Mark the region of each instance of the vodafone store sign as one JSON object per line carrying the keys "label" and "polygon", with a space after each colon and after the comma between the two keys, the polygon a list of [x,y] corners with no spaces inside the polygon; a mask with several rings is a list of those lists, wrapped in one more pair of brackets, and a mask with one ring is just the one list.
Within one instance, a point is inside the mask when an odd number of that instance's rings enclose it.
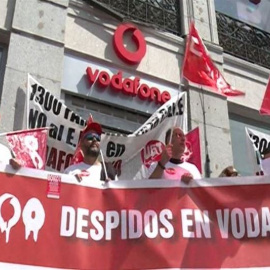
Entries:
{"label": "vodafone store sign", "polygon": [[[139,63],[145,55],[146,51],[146,42],[143,35],[141,31],[131,24],[121,24],[116,30],[114,34],[113,41],[114,48],[118,57],[124,61],[125,62],[133,65]],[[123,40],[124,36],[127,32],[132,32],[132,39],[135,43],[137,47],[137,51],[130,51],[125,48]]]}

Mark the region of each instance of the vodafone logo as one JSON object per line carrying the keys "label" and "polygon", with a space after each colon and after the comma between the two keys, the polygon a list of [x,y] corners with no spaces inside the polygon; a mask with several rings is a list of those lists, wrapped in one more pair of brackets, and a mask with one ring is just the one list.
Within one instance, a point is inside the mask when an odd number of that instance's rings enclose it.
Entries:
{"label": "vodafone logo", "polygon": [[[114,34],[113,41],[114,48],[119,58],[120,58],[124,61],[132,65],[137,64],[141,61],[144,56],[146,52],[146,42],[143,35],[141,31],[131,24],[121,24],[116,30]],[[132,39],[135,43],[137,47],[137,51],[133,52],[126,49],[124,45],[123,39],[125,34],[130,31],[132,32]]]}
{"label": "vodafone logo", "polygon": [[117,74],[110,75],[110,73],[104,70],[95,69],[95,70],[88,66],[86,70],[88,80],[91,86],[95,83],[101,89],[105,89],[109,88],[113,91],[115,95],[121,92],[126,95],[131,97],[138,96],[142,100],[147,100],[151,102],[155,102],[157,104],[163,104],[168,101],[171,97],[169,92],[165,90],[161,92],[157,87],[151,87],[146,84],[141,82],[141,78],[137,76],[134,78],[125,78],[123,75],[123,71],[119,70]]}
{"label": "vodafone logo", "polygon": [[165,146],[162,142],[155,140],[151,140],[153,141],[149,141],[146,145],[141,151],[141,156],[142,162],[148,169],[152,163],[160,160],[162,151],[165,147]]}

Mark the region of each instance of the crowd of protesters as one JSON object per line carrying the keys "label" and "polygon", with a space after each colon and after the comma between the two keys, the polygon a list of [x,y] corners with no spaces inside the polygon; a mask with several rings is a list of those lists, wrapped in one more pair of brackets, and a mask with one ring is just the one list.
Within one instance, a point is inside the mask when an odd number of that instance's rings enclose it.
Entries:
{"label": "crowd of protesters", "polygon": [[[196,166],[182,159],[186,145],[186,138],[184,133],[180,127],[174,127],[166,131],[165,140],[165,147],[161,153],[160,160],[151,164],[147,173],[147,178],[152,179],[171,179],[180,180],[188,184],[192,179],[201,179],[201,174]],[[100,180],[106,181],[113,180],[117,180],[117,175],[111,163],[105,162],[104,161],[101,151],[100,144],[102,132],[102,128],[100,124],[96,122],[92,122],[87,127],[82,130],[79,144],[82,154],[82,159],[81,161],[66,168],[64,172],[65,174],[74,175],[79,182],[89,179],[97,181]],[[18,170],[21,166],[20,162],[14,157],[9,149],[4,145],[0,143],[0,149],[3,163],[10,164],[14,170]],[[270,175],[270,147],[267,147],[262,154],[261,169],[260,175]],[[219,177],[236,177],[240,175],[234,166],[230,165],[222,170]]]}

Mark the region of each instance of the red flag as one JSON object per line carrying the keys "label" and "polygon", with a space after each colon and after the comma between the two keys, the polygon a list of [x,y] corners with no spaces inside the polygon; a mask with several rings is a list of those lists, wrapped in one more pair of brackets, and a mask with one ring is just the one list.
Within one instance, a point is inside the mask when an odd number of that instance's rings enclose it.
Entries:
{"label": "red flag", "polygon": [[262,102],[261,107],[259,112],[261,113],[259,114],[266,115],[270,115],[270,76],[269,79],[266,89],[264,97]]}
{"label": "red flag", "polygon": [[15,154],[16,158],[20,163],[23,167],[41,169],[45,169],[46,161],[47,134],[48,128],[38,128],[36,129],[27,130],[23,130],[12,132],[6,134],[6,138],[10,147],[11,151]]}
{"label": "red flag", "polygon": [[194,129],[187,134],[186,135],[186,145],[184,154],[181,158],[185,161],[187,161],[195,165],[196,165],[201,174],[202,172],[201,157],[200,142],[199,128],[198,127]]}
{"label": "red flag", "polygon": [[241,91],[233,89],[233,87],[228,83],[226,81],[223,76],[216,67],[210,57],[206,48],[195,27],[194,23],[192,23],[190,28],[190,32],[187,41],[185,54],[183,66],[183,76],[188,80],[194,83],[198,84],[202,86],[207,86],[211,88],[222,95],[228,96],[232,96],[245,95],[245,93]]}
{"label": "red flag", "polygon": [[70,165],[76,164],[82,162],[84,158],[83,154],[80,147],[80,143],[81,137],[83,137],[84,132],[88,129],[89,126],[93,121],[92,115],[90,115],[87,121],[87,123],[85,127],[81,132],[79,141],[77,145],[77,147],[71,161]]}

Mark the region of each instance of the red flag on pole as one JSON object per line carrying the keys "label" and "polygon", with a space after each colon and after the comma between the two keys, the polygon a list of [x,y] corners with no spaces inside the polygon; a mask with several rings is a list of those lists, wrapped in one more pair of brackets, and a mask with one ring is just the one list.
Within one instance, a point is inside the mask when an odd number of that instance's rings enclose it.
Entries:
{"label": "red flag on pole", "polygon": [[260,114],[265,115],[270,115],[270,76],[268,82],[266,89],[263,100],[261,106],[260,110]]}
{"label": "red flag on pole", "polygon": [[41,169],[45,169],[46,161],[47,134],[48,128],[36,128],[38,129],[23,130],[7,133],[6,136],[11,151],[15,154],[16,158],[20,163],[22,167]]}
{"label": "red flag on pole", "polygon": [[194,83],[212,88],[214,91],[226,96],[234,96],[245,95],[245,93],[241,91],[233,89],[233,87],[227,82],[214,64],[204,44],[197,31],[193,22],[192,22],[188,39],[187,40],[186,48],[183,66],[183,76],[188,80]]}
{"label": "red flag on pole", "polygon": [[201,174],[202,172],[201,158],[200,141],[199,129],[198,127],[186,134],[186,144],[185,151],[182,157],[183,161],[188,161],[188,162],[193,164],[197,167]]}

